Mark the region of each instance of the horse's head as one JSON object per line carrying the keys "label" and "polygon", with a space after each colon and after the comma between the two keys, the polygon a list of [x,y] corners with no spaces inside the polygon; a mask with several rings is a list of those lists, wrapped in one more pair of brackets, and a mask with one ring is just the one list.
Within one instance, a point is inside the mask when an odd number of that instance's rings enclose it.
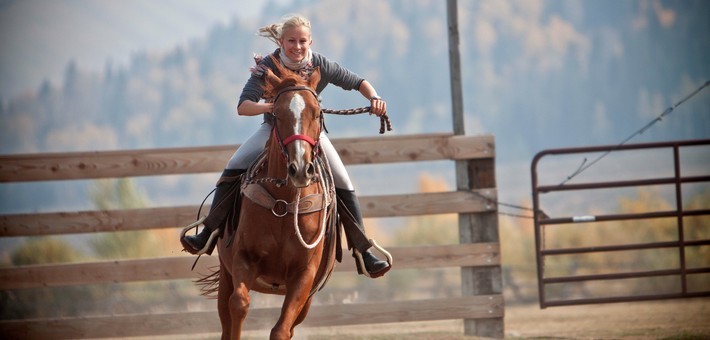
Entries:
{"label": "horse's head", "polygon": [[316,174],[314,159],[319,147],[318,143],[321,130],[321,110],[317,95],[314,90],[320,79],[320,68],[316,69],[307,81],[300,76],[281,66],[279,62],[275,61],[279,76],[268,70],[265,76],[265,95],[274,97],[274,105],[273,112],[275,118],[273,137],[279,145],[286,161],[287,171],[290,180],[297,187],[307,187]]}

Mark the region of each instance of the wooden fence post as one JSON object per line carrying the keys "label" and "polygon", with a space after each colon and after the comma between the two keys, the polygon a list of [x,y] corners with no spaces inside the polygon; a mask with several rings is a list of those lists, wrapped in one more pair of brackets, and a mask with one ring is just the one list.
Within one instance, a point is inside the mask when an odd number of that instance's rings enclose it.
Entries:
{"label": "wooden fence post", "polygon": [[[465,135],[462,82],[459,42],[457,0],[447,0],[447,21],[449,37],[450,80],[451,84],[453,129],[455,135]],[[488,213],[468,214],[470,213],[459,214],[459,237],[460,243],[470,243],[499,242],[497,210],[493,206]],[[496,186],[495,175],[495,158],[490,158],[466,161],[456,160],[456,174],[457,190],[464,190],[487,189],[495,190]],[[484,268],[461,267],[462,295],[478,295],[501,294],[502,290],[501,266],[483,267]],[[464,334],[469,335],[498,338],[504,338],[504,324],[503,317],[481,319],[464,319]]]}
{"label": "wooden fence post", "polygon": [[[459,214],[459,229],[460,243],[499,243],[497,208],[491,207],[490,212],[480,213],[469,213]],[[502,294],[502,281],[500,265],[488,267],[461,267],[462,295],[481,295]],[[488,189],[495,190],[495,158],[484,159],[467,161],[469,185],[469,190],[480,189]],[[485,337],[504,338],[504,320],[502,316],[493,318],[475,319],[464,319],[464,334]]]}

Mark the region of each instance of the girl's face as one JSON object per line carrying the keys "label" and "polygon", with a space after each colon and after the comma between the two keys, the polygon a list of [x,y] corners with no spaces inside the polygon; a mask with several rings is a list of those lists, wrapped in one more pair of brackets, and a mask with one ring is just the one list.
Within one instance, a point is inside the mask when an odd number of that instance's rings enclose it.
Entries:
{"label": "girl's face", "polygon": [[310,46],[311,46],[312,42],[310,31],[307,27],[301,26],[296,26],[283,31],[281,39],[281,46],[288,58],[294,61],[300,61],[304,59]]}

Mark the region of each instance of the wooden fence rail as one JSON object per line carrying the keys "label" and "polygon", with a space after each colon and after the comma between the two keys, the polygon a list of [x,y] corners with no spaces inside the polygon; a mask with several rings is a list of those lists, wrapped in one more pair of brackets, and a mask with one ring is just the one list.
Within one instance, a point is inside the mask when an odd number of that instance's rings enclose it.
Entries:
{"label": "wooden fence rail", "polygon": [[[53,181],[57,180],[111,178],[181,174],[191,174],[222,171],[226,162],[238,146],[232,145],[223,146],[93,152],[54,153],[21,155],[0,155],[0,182]],[[389,163],[448,159],[455,160],[485,158],[492,158],[494,154],[493,136],[454,136],[447,134],[432,134],[430,135],[415,135],[380,138],[348,139],[334,139],[333,143],[345,165],[358,164]]]}
{"label": "wooden fence rail", "polygon": [[[102,232],[127,231],[166,228],[173,228],[177,226],[186,225],[194,221],[199,206],[171,207],[117,210],[24,214],[0,215],[0,237],[21,236],[34,236]],[[468,192],[450,192],[371,196],[360,197],[364,217],[382,217],[409,216],[454,213],[474,213],[494,210],[486,199],[496,200],[496,190],[477,190]],[[202,211],[209,210],[207,205]]]}
{"label": "wooden fence rail", "polygon": [[[209,147],[0,156],[0,183],[191,174],[220,171],[236,146]],[[202,258],[194,272],[190,271],[194,256],[11,267],[0,268],[0,290],[79,285],[163,280],[192,279],[218,263],[217,257]],[[0,333],[13,338],[90,338],[180,334],[195,332],[219,332],[219,322],[215,312],[179,312],[162,314],[0,321]],[[0,215],[0,237],[12,237],[124,231],[178,227],[194,220],[197,206],[181,206],[138,209]],[[503,320],[503,295],[486,293],[467,295],[464,288],[464,296],[458,298],[340,305],[314,306],[305,324],[312,326],[349,325],[373,323],[454,319]],[[493,136],[455,136],[448,134],[430,134],[380,138],[334,139],[333,143],[346,164],[376,164],[402,162],[446,160],[481,160],[486,177],[491,175],[495,151]],[[477,189],[435,193],[422,193],[361,197],[364,217],[389,217],[455,213],[470,216],[495,214],[496,189],[480,184]],[[391,247],[398,269],[456,267],[500,271],[499,242],[475,241],[456,245],[407,247]],[[270,328],[279,309],[253,309],[246,322],[249,329]],[[353,271],[354,267],[350,260],[336,266],[336,271]]]}
{"label": "wooden fence rail", "polygon": [[[95,317],[7,321],[0,322],[0,333],[11,339],[63,339],[150,336],[158,335],[181,335],[190,334],[199,329],[206,333],[214,333],[222,330],[215,311],[184,313],[167,313],[147,315],[119,315]],[[489,295],[487,296],[469,296],[453,298],[423,300],[317,306],[312,307],[302,327],[334,326],[459,319],[478,319],[504,317],[504,303],[501,295]],[[245,321],[245,330],[267,329],[273,326],[273,321],[278,319],[280,308],[251,309]]]}
{"label": "wooden fence rail", "polygon": [[[194,271],[189,271],[195,259],[191,256],[172,257],[83,263],[40,265],[0,268],[0,286],[1,290],[91,284],[181,279],[193,279],[210,272],[210,268],[219,264],[217,256],[201,258]],[[481,267],[500,265],[500,250],[498,244],[478,244],[407,247],[393,247],[389,250],[396,259],[396,269],[434,268],[447,267],[477,266]],[[355,268],[353,261],[346,260],[336,266],[335,271],[346,271],[353,272]]]}

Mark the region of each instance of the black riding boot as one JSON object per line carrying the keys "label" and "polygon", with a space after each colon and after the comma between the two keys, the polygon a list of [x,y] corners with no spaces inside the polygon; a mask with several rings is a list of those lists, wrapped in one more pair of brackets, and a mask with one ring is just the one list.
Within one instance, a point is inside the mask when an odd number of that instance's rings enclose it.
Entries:
{"label": "black riding boot", "polygon": [[[207,216],[201,223],[204,227],[200,233],[196,235],[185,236],[181,241],[185,250],[193,254],[211,254],[216,244],[216,238],[212,237],[213,233],[224,225],[228,216],[234,209],[239,209],[235,206],[235,202],[240,194],[240,186],[241,184],[240,175],[246,171],[242,169],[225,169],[217,184],[210,210]],[[212,243],[208,245],[211,237],[213,239]]]}
{"label": "black riding boot", "polygon": [[[355,251],[360,253],[366,270],[370,277],[375,278],[382,276],[391,268],[389,262],[378,259],[369,249],[372,245],[365,235],[364,225],[358,199],[353,191],[336,188],[336,194],[339,199],[339,205],[338,210],[349,245],[355,249],[353,256],[357,258]],[[361,268],[359,261],[356,261],[358,273],[363,275],[363,268]]]}

